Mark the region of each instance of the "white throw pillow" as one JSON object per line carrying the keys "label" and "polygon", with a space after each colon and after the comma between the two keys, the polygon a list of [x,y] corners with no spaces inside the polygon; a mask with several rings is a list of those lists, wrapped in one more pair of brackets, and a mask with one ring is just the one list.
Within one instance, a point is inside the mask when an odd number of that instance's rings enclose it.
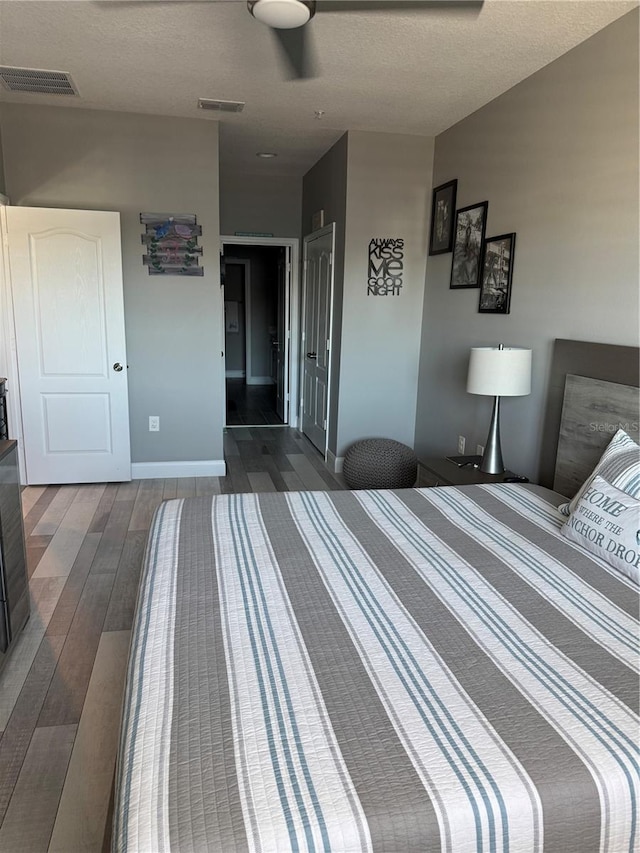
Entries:
{"label": "white throw pillow", "polygon": [[623,429],[619,429],[611,440],[591,474],[585,481],[571,501],[558,507],[560,512],[568,516],[574,511],[581,497],[596,476],[600,476],[612,485],[634,497],[640,497],[640,447]]}
{"label": "white throw pillow", "polygon": [[562,534],[572,541],[578,543],[595,555],[603,559],[636,582],[640,582],[640,501],[625,492],[615,488],[600,476],[595,476],[582,494],[574,511],[561,529]]}

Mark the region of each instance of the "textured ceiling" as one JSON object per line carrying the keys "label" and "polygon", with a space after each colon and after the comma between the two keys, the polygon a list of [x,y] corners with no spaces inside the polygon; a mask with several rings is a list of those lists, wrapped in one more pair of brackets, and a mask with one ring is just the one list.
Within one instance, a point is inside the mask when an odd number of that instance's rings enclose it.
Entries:
{"label": "textured ceiling", "polygon": [[[319,62],[319,78],[294,82],[284,78],[270,31],[249,16],[244,0],[167,0],[96,2],[89,0],[0,0],[0,64],[71,72],[81,98],[0,92],[0,100],[221,120],[221,167],[253,173],[303,175],[346,129],[430,135],[438,134],[638,5],[638,0],[486,0],[480,12],[462,8],[409,11],[318,14],[308,26]],[[196,107],[198,97],[247,101],[243,114],[204,113]],[[278,152],[278,159],[260,162],[254,154],[262,150]],[[314,118],[315,110],[325,111],[321,121]]]}

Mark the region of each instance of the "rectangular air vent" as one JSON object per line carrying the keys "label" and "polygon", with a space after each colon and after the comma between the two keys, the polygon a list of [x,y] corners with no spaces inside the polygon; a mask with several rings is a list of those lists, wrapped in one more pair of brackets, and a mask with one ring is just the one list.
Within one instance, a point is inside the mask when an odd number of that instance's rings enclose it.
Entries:
{"label": "rectangular air vent", "polygon": [[65,72],[0,66],[0,80],[6,89],[17,92],[27,92],[45,94],[68,95],[77,96],[79,93],[69,74]]}
{"label": "rectangular air vent", "polygon": [[209,110],[225,112],[241,113],[245,106],[245,102],[239,102],[223,100],[219,100],[200,98],[198,101],[199,108]]}

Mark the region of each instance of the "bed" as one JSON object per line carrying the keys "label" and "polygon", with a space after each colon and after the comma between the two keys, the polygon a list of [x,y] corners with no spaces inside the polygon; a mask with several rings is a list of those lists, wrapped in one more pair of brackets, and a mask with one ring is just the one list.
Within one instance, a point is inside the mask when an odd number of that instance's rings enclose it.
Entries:
{"label": "bed", "polygon": [[116,851],[213,851],[217,853],[309,851],[405,853],[412,851],[533,851],[633,853],[638,847],[638,649],[637,586],[630,578],[562,536],[561,496],[542,486],[499,483],[493,485],[378,491],[228,495],[167,501],[157,510],[147,549],[132,640],[118,765],[113,845]]}

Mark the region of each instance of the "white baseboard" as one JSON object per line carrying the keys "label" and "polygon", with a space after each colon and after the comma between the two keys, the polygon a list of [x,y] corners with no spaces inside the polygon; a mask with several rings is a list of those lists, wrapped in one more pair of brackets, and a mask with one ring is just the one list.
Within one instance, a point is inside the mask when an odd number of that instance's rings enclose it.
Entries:
{"label": "white baseboard", "polygon": [[246,376],[246,385],[271,385],[275,384],[271,377],[261,376]]}
{"label": "white baseboard", "polygon": [[336,457],[332,452],[328,450],[327,453],[327,464],[329,468],[332,472],[337,474],[341,474],[343,469],[344,457]]}
{"label": "white baseboard", "polygon": [[138,463],[132,463],[131,468],[132,479],[146,479],[192,477],[217,477],[226,475],[226,464],[224,460],[205,460],[199,461],[150,462]]}
{"label": "white baseboard", "polygon": [[225,373],[226,378],[244,378],[246,374],[244,370],[226,370]]}

